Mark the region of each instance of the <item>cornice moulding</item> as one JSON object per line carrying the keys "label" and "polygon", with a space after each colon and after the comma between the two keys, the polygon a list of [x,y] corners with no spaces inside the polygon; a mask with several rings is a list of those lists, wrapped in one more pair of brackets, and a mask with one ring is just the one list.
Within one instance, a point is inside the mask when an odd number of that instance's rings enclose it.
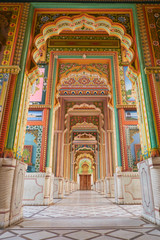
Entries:
{"label": "cornice moulding", "polygon": [[16,65],[10,66],[2,66],[1,64],[0,69],[0,73],[7,73],[14,74],[18,74],[20,71],[21,70],[19,66],[14,66]]}
{"label": "cornice moulding", "polygon": [[160,67],[147,67],[144,69],[146,74],[156,73],[160,73]]}

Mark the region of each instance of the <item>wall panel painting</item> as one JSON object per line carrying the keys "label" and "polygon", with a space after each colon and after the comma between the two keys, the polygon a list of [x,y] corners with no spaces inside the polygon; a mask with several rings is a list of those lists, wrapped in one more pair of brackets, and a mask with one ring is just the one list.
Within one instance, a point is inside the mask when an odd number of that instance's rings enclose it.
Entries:
{"label": "wall panel painting", "polygon": [[147,21],[145,22],[149,25],[148,26],[150,41],[151,45],[152,45],[150,49],[152,49],[153,53],[154,63],[154,65],[160,66],[160,6],[156,6],[150,5],[144,7],[146,12]]}
{"label": "wall panel painting", "polygon": [[127,125],[129,126],[125,126],[125,132],[126,140],[127,150],[128,166],[130,170],[137,171],[137,164],[140,160],[141,150],[140,139],[139,128],[138,130],[137,126],[131,125]]}
{"label": "wall panel painting", "polygon": [[9,78],[9,74],[7,73],[3,74],[0,74],[0,123],[1,121],[1,120],[3,109],[4,104],[6,95],[7,87]]}
{"label": "wall panel painting", "polygon": [[133,87],[132,83],[128,77],[126,75],[127,67],[123,67],[124,69],[124,74],[125,84],[126,96],[126,100],[129,102],[135,102],[135,98],[133,92]]}
{"label": "wall panel painting", "polygon": [[24,145],[24,147],[22,159],[26,164],[31,165],[32,165],[32,154],[33,146],[31,145]]}
{"label": "wall panel painting", "polygon": [[37,104],[45,104],[46,87],[47,83],[46,84],[46,79],[44,77],[45,72],[45,68],[39,68],[40,73],[40,77],[34,82],[31,88],[30,105]]}
{"label": "wall panel painting", "polygon": [[[28,167],[27,171],[35,172],[39,172],[40,164],[41,150],[42,138],[42,134],[43,126],[27,126],[26,131],[25,139],[25,143],[23,144],[27,145],[32,146],[32,159],[31,163]],[[23,155],[25,154],[24,152]],[[24,150],[25,152],[25,149]]]}
{"label": "wall panel painting", "polygon": [[19,31],[19,23],[21,20],[21,16],[23,9],[23,5],[20,3],[16,3],[13,5],[12,3],[8,3],[6,0],[7,3],[0,3],[0,65],[5,65],[7,66],[12,63],[13,59],[13,56],[15,48],[15,42],[17,39],[17,38]]}
{"label": "wall panel painting", "polygon": [[133,120],[131,121],[135,120],[139,120],[138,119],[137,111],[130,110],[126,110],[125,113],[125,120]]}
{"label": "wall panel painting", "polygon": [[8,36],[9,26],[12,14],[12,12],[10,11],[0,11],[0,65],[1,65],[3,57],[6,44]]}
{"label": "wall panel painting", "polygon": [[27,121],[42,121],[43,117],[43,111],[33,111],[29,110],[28,112],[28,116]]}

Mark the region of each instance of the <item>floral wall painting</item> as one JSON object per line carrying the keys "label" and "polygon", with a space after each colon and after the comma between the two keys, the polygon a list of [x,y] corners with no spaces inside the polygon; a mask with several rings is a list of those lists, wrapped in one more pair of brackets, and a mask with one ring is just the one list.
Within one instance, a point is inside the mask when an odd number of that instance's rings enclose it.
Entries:
{"label": "floral wall painting", "polygon": [[28,116],[27,121],[42,121],[43,116],[43,112],[41,111],[28,111]]}
{"label": "floral wall painting", "polygon": [[24,162],[29,165],[32,165],[32,152],[33,146],[31,145],[24,145],[23,156],[22,157]]}
{"label": "floral wall painting", "polygon": [[44,93],[43,95],[45,82],[44,83],[44,78],[45,68],[39,68],[40,76],[33,84],[31,89],[30,104],[44,104],[45,102],[43,100],[44,96],[43,98]]}
{"label": "floral wall painting", "polygon": [[130,110],[126,110],[125,113],[125,120],[133,120],[131,121],[135,120],[139,120],[138,119],[137,111]]}
{"label": "floral wall painting", "polygon": [[4,52],[6,43],[7,42],[8,34],[9,26],[12,13],[13,12],[8,11],[2,12],[4,11],[0,11],[0,66],[3,58],[3,56]]}
{"label": "floral wall painting", "polygon": [[127,101],[132,102],[136,101],[135,100],[133,93],[133,88],[132,83],[126,75],[127,67],[126,65],[124,68],[123,66],[124,72],[125,85],[126,93],[126,97]]}
{"label": "floral wall painting", "polygon": [[135,171],[137,171],[137,164],[140,160],[141,150],[140,139],[139,128],[138,130],[137,126],[132,125],[129,125],[125,126],[126,143],[127,147],[128,167],[132,170]]}
{"label": "floral wall painting", "polygon": [[28,167],[27,171],[32,172],[39,172],[40,163],[41,151],[42,136],[43,126],[37,125],[27,125],[26,129],[25,140],[24,145],[32,145],[32,164],[28,166]]}
{"label": "floral wall painting", "polygon": [[135,164],[136,164],[140,161],[141,151],[141,144],[134,144],[135,151],[135,155],[136,159]]}
{"label": "floral wall painting", "polygon": [[5,74],[0,74],[0,121],[1,123],[1,118],[4,105],[5,98],[7,89],[8,82],[9,78],[9,74],[7,73],[3,73]]}

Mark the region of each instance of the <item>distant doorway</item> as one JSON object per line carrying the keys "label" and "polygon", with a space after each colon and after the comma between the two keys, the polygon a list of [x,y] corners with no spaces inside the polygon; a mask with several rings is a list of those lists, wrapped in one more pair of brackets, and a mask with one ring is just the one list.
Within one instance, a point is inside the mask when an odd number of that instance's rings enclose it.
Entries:
{"label": "distant doorway", "polygon": [[91,190],[91,175],[80,175],[80,190]]}

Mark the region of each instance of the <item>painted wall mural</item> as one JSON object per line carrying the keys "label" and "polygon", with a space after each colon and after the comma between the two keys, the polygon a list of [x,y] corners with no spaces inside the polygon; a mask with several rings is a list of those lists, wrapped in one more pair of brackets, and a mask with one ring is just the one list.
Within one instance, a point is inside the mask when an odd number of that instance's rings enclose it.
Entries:
{"label": "painted wall mural", "polygon": [[28,112],[28,116],[27,121],[42,121],[43,117],[43,111],[38,110],[40,111],[29,110]]}
{"label": "painted wall mural", "polygon": [[133,92],[133,85],[129,78],[126,76],[127,67],[123,67],[124,71],[125,86],[126,94],[126,100],[129,102],[134,102],[135,104],[135,98]]}
{"label": "painted wall mural", "polygon": [[126,110],[125,113],[125,120],[128,120],[126,121],[130,120],[134,121],[132,120],[138,120],[138,118],[137,111],[130,110]]}
{"label": "painted wall mural", "polygon": [[85,158],[79,161],[78,175],[79,174],[92,174],[93,173],[92,164],[91,160],[86,158]]}
{"label": "painted wall mural", "polygon": [[4,104],[6,95],[8,83],[9,78],[9,74],[7,73],[3,74],[0,74],[0,122],[1,124],[1,120]]}
{"label": "painted wall mural", "polygon": [[[28,169],[27,171],[35,172],[39,172],[40,164],[41,150],[42,138],[42,134],[43,126],[34,126],[28,125],[26,129],[25,141],[24,146],[25,144],[25,150],[23,154],[24,162],[27,157],[27,161],[29,161],[28,159],[29,157],[29,152],[27,156],[26,152],[26,146],[32,146],[32,158],[31,163],[28,167]],[[31,152],[30,153],[31,155]]]}
{"label": "painted wall mural", "polygon": [[32,165],[32,157],[33,145],[24,145],[23,155],[22,156],[22,160],[28,165]]}
{"label": "painted wall mural", "polygon": [[41,67],[39,68],[40,76],[33,84],[31,88],[30,105],[39,104],[45,104],[46,91],[47,83],[47,78],[45,76],[45,67]]}
{"label": "painted wall mural", "polygon": [[23,5],[21,4],[15,4],[7,3],[7,5],[3,3],[0,3],[0,65],[9,65],[11,62],[14,49],[14,42],[17,36],[19,28],[18,24],[20,19],[23,7]]}
{"label": "painted wall mural", "polygon": [[[126,75],[127,70],[127,66],[120,66],[119,68],[120,78],[121,92],[119,93],[120,97],[122,100],[122,104],[127,105],[134,105],[136,104],[135,99],[133,85],[131,81]],[[119,102],[119,99],[118,100]]]}
{"label": "painted wall mural", "polygon": [[125,127],[126,142],[127,148],[128,166],[128,167],[134,171],[137,171],[137,164],[140,160],[141,150],[140,142],[140,138],[139,129],[138,130],[137,126],[132,125],[128,125],[126,126]]}
{"label": "painted wall mural", "polygon": [[154,65],[160,66],[160,7],[156,5],[157,6],[151,5],[149,6],[144,6],[146,17],[146,24],[148,27],[150,42],[152,46],[153,56],[154,61]]}
{"label": "painted wall mural", "polygon": [[6,52],[4,52],[8,36],[9,26],[11,20],[12,12],[8,11],[0,11],[0,65],[1,63],[3,58],[3,54],[6,54]]}

